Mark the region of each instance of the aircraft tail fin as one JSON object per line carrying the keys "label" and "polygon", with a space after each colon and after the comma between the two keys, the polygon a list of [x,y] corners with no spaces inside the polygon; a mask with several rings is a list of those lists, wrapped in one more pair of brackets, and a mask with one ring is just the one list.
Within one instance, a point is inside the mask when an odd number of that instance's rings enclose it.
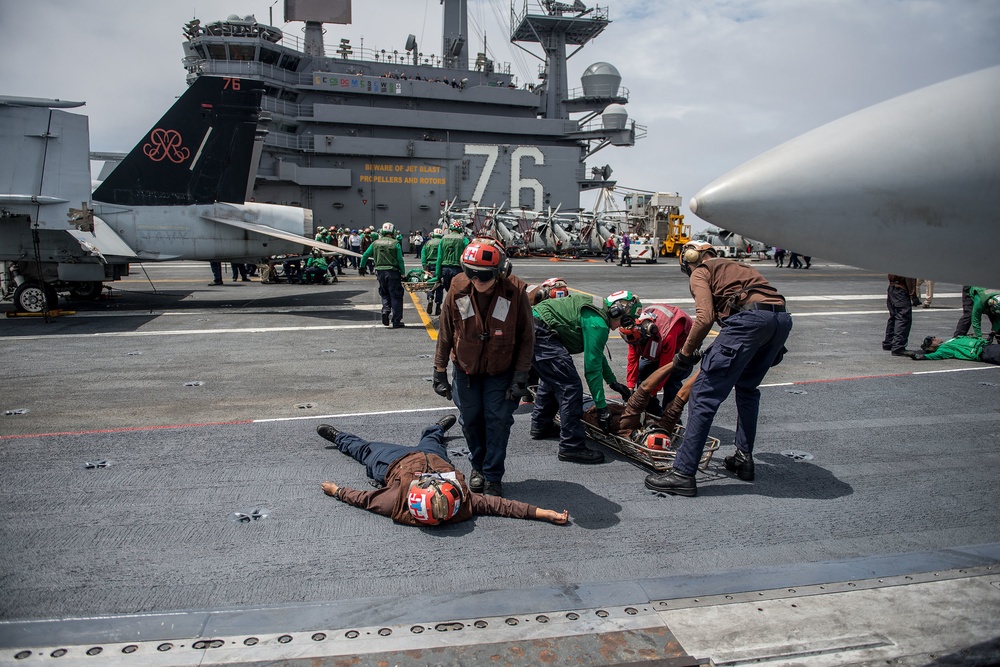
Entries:
{"label": "aircraft tail fin", "polygon": [[200,76],[184,93],[94,192],[93,199],[100,202],[125,206],[153,206],[207,204],[218,202],[244,203],[252,164],[255,138],[264,86],[262,82],[239,78]]}

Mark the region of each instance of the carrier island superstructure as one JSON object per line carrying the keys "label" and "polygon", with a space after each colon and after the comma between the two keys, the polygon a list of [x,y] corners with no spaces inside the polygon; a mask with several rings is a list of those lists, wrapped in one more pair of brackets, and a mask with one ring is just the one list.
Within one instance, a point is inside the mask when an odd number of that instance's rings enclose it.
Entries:
{"label": "carrier island superstructure", "polygon": [[567,61],[610,24],[607,8],[545,1],[511,8],[510,38],[513,44],[541,60],[537,82],[517,85],[508,65],[499,66],[480,51],[471,62],[467,20],[468,0],[442,0],[444,29],[440,55],[425,54],[412,34],[390,49],[362,47],[343,37],[335,47],[324,44],[324,24],[351,22],[350,0],[308,5],[285,0],[285,21],[306,21],[302,39],[246,16],[203,24],[195,18],[185,26],[184,60],[189,82],[204,74],[264,81],[263,111],[269,117],[252,194],[256,201],[310,207],[316,227],[363,228],[391,220],[402,232],[435,228],[444,207],[503,207],[510,211],[579,210],[581,190],[611,186],[609,166],[587,169],[586,159],[606,146],[631,146],[646,133],[624,110],[629,96],[614,65],[601,61],[587,67],[577,88],[568,86]]}

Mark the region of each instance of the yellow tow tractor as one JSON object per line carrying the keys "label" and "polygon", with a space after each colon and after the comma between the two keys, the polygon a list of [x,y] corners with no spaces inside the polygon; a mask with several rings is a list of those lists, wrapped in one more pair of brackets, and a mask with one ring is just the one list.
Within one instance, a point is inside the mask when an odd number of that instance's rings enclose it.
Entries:
{"label": "yellow tow tractor", "polygon": [[623,198],[631,227],[640,238],[650,238],[656,245],[659,257],[678,257],[682,247],[691,239],[691,226],[684,224],[684,215],[680,213],[682,198],[678,193],[657,192],[653,193],[631,192],[623,196]]}

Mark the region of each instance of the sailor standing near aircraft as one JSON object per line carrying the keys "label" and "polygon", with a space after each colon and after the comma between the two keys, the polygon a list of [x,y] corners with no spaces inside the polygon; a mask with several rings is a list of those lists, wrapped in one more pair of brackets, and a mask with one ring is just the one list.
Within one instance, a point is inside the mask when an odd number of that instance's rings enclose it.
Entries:
{"label": "sailor standing near aircraft", "polygon": [[770,367],[779,363],[785,350],[784,345],[792,327],[791,316],[785,311],[785,299],[756,270],[745,264],[717,257],[711,245],[701,240],[685,244],[680,258],[681,270],[689,276],[690,291],[695,300],[696,318],[687,340],[673,361],[674,371],[679,378],[687,377],[693,366],[693,357],[716,321],[722,327],[719,335],[702,357],[699,375],[692,388],[685,436],[677,451],[673,467],[661,474],[650,474],[645,481],[646,488],[674,495],[696,496],[697,488],[694,476],[701,458],[712,423],[720,405],[735,388],[738,417],[734,455],[725,458],[725,467],[746,482],[754,479],[753,449],[755,441],[760,398],[759,386]]}
{"label": "sailor standing near aircraft", "polygon": [[401,328],[406,326],[402,321],[403,299],[402,276],[406,274],[401,246],[395,235],[395,228],[392,222],[385,222],[381,229],[379,238],[371,244],[361,257],[359,273],[364,276],[366,263],[372,258],[379,287],[378,291],[382,302],[382,325],[390,326],[390,310],[392,328]]}

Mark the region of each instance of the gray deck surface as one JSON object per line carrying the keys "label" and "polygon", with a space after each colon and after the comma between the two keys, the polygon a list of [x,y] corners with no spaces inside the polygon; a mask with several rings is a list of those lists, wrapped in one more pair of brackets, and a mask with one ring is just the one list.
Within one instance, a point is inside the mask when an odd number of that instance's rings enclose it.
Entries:
{"label": "gray deck surface", "polygon": [[[407,294],[404,331],[380,326],[374,279],[350,274],[338,285],[304,287],[250,283],[209,289],[207,265],[183,264],[148,267],[157,295],[138,271],[111,300],[79,305],[77,314],[48,322],[21,318],[0,320],[4,382],[0,410],[28,412],[0,417],[0,590],[0,645],[11,646],[18,622],[205,609],[319,608],[378,624],[413,616],[397,598],[425,594],[461,613],[533,605],[533,588],[564,596],[566,607],[627,600],[639,581],[649,598],[699,594],[692,581],[711,589],[749,590],[784,582],[838,580],[848,563],[865,563],[851,576],[880,576],[878,559],[895,559],[891,571],[939,566],[907,554],[953,553],[957,562],[992,562],[1000,537],[1000,368],[962,361],[916,362],[880,351],[885,319],[885,276],[816,260],[808,272],[756,264],[788,298],[795,323],[785,359],[765,380],[756,455],[757,481],[745,484],[724,471],[721,457],[730,452],[736,413],[731,399],[722,406],[713,431],[724,446],[700,480],[698,498],[657,497],[641,485],[646,471],[615,454],[602,466],[582,466],[556,461],[556,442],[528,438],[528,406],[521,406],[512,433],[504,485],[506,496],[572,514],[569,526],[490,517],[433,529],[413,529],[329,499],[319,489],[323,480],[366,489],[364,468],[314,434],[321,421],[375,440],[413,444],[423,426],[450,412],[429,383],[434,345]],[[673,263],[621,268],[602,263],[515,260],[515,272],[529,283],[560,275],[574,288],[599,296],[626,287],[646,301],[673,301],[694,313],[684,277]],[[933,309],[915,309],[911,348],[929,333],[949,337],[960,314],[959,286],[938,284]],[[269,516],[245,525],[230,520],[230,513],[263,508]],[[625,344],[611,337],[612,366],[624,378]],[[809,452],[813,460],[797,461],[780,454],[787,449]],[[460,453],[465,444],[456,425],[448,445]],[[85,463],[104,460],[110,465],[88,470]],[[453,458],[467,474],[468,459]]]}

